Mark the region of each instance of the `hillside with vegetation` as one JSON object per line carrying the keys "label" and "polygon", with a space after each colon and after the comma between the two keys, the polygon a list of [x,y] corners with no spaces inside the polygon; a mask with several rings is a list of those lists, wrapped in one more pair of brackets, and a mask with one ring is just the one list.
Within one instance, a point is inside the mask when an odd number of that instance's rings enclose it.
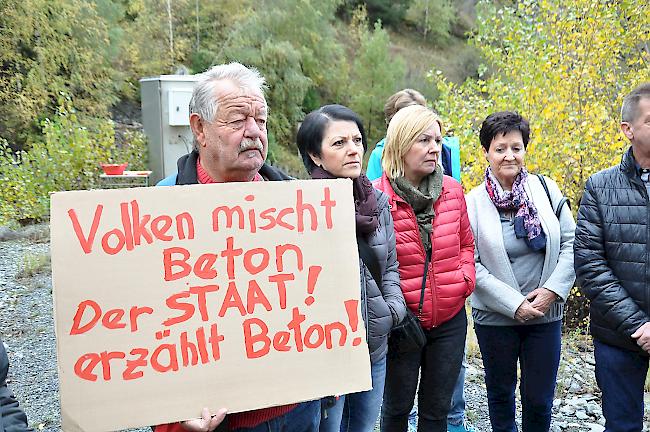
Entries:
{"label": "hillside with vegetation", "polygon": [[146,144],[141,134],[111,121],[117,106],[136,113],[139,108],[139,78],[172,73],[199,73],[213,64],[236,61],[258,68],[270,83],[267,98],[272,111],[269,126],[269,160],[298,176],[303,170],[293,141],[296,127],[306,113],[325,103],[343,103],[363,116],[371,143],[384,136],[385,128],[382,111],[384,100],[397,89],[411,85],[433,99],[438,91],[426,77],[432,67],[444,69],[455,83],[477,73],[479,52],[466,43],[474,22],[474,1],[424,0],[385,1],[329,0],[312,1],[296,0],[233,1],[229,0],[6,0],[0,6],[0,54],[4,66],[0,71],[0,174],[5,186],[0,194],[0,224],[29,223],[48,218],[49,191],[97,187],[99,162],[127,161],[134,170],[146,167]]}
{"label": "hillside with vegetation", "polygon": [[371,145],[386,133],[382,110],[386,97],[407,85],[423,92],[444,119],[446,133],[457,135],[461,140],[464,186],[469,189],[480,181],[485,164],[476,139],[481,119],[494,110],[509,109],[519,111],[531,120],[532,129],[529,168],[555,177],[573,203],[577,203],[588,175],[617,161],[626,144],[618,129],[618,109],[623,94],[640,82],[650,79],[650,7],[646,1],[596,2],[589,0],[498,1],[452,0],[218,0],[4,0],[0,5],[0,55],[3,65],[0,74],[0,224],[24,224],[47,219],[50,191],[97,187],[99,162],[126,161],[135,169],[146,168],[146,142],[139,131],[115,123],[110,117],[117,107],[139,107],[139,78],[179,72],[198,73],[217,63],[236,61],[257,67],[268,80],[270,161],[299,176],[303,170],[294,143],[294,131],[305,113],[325,103],[347,104],[363,117]]}

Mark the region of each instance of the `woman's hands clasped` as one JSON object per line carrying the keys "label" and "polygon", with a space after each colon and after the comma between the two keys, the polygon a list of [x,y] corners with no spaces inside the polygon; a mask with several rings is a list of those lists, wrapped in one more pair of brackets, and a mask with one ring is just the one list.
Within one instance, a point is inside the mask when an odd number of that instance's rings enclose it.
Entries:
{"label": "woman's hands clasped", "polygon": [[519,307],[515,313],[515,319],[523,323],[533,319],[542,317],[549,309],[552,304],[556,301],[558,297],[554,292],[547,289],[547,288],[542,287],[534,290],[527,295],[525,300]]}

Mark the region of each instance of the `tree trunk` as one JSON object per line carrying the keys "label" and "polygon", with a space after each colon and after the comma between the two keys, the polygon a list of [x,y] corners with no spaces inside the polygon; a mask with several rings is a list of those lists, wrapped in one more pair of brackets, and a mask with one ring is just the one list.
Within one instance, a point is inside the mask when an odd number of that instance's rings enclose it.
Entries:
{"label": "tree trunk", "polygon": [[169,31],[169,42],[170,58],[171,62],[170,66],[173,67],[175,63],[174,49],[173,34],[172,11],[171,4],[171,0],[167,0],[168,27]]}
{"label": "tree trunk", "polygon": [[195,2],[196,8],[196,51],[200,50],[199,49],[200,43],[200,35],[199,14],[199,0],[196,0],[196,4]]}
{"label": "tree trunk", "polygon": [[428,30],[429,24],[429,4],[430,0],[425,0],[425,18],[423,35],[425,40],[427,37]]}

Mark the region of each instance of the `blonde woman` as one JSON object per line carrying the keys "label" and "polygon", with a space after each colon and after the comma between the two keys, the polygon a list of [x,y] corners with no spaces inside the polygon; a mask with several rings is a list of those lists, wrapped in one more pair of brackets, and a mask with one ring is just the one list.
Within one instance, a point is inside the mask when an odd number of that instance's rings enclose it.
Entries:
{"label": "blonde woman", "polygon": [[464,308],[465,299],[473,292],[475,279],[474,260],[474,244],[461,185],[451,177],[443,175],[439,161],[442,141],[442,124],[437,115],[426,107],[415,105],[400,109],[389,123],[382,163],[385,172],[373,185],[388,195],[396,234],[396,245],[402,291],[408,307],[418,318],[426,336],[426,345],[419,350],[405,351],[399,346],[389,344],[381,432],[406,431],[409,412],[412,408],[420,375],[418,398],[418,431],[446,432],[451,397],[460,371],[465,342],[467,321]]}

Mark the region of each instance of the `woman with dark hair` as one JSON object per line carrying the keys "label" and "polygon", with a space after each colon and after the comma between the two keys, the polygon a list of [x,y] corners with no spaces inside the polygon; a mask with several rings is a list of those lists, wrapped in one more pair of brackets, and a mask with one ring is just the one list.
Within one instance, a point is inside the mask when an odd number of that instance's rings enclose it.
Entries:
{"label": "woman with dark hair", "polygon": [[297,136],[297,144],[307,170],[313,179],[348,178],[352,180],[355,206],[357,242],[359,246],[362,313],[366,325],[372,377],[372,390],[340,396],[334,406],[328,408],[326,417],[321,421],[320,430],[327,432],[369,432],[373,430],[377,419],[382,400],[384,386],[387,345],[387,337],[392,327],[403,319],[406,313],[404,299],[400,290],[393,224],[386,195],[374,189],[361,169],[362,159],[367,146],[365,132],[360,118],[352,110],[340,105],[326,105],[308,114],[300,126]]}
{"label": "woman with dark hair", "polygon": [[384,170],[382,177],[375,182],[376,186],[388,195],[395,224],[397,252],[402,290],[408,307],[417,317],[426,337],[424,346],[407,349],[397,343],[391,343],[389,348],[381,427],[382,432],[406,432],[409,413],[418,394],[418,432],[446,432],[450,403],[463,358],[467,327],[465,300],[474,289],[474,243],[468,219],[462,187],[456,180],[443,174],[440,158],[442,139],[442,122],[432,110],[420,105],[412,105],[398,111],[389,123],[382,163]]}
{"label": "woman with dark hair", "polygon": [[563,195],[553,180],[528,174],[524,162],[530,132],[527,120],[515,112],[497,112],[484,119],[480,132],[480,142],[489,165],[485,172],[485,181],[467,195],[468,212],[476,244],[475,258],[477,279],[476,288],[471,300],[475,329],[483,359],[491,425],[494,432],[515,432],[515,390],[517,383],[517,361],[521,371],[520,389],[522,405],[522,427],[524,432],[549,431],[552,405],[560,356],[561,321],[563,314],[563,305],[575,280],[573,261],[574,220],[568,205],[564,206]]}

